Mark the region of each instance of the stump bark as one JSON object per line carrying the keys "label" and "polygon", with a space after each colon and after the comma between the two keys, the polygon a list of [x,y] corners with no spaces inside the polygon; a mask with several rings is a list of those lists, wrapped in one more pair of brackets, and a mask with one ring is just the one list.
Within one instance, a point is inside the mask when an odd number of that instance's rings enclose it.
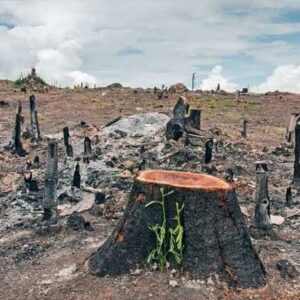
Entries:
{"label": "stump bark", "polygon": [[266,162],[256,162],[256,175],[257,179],[256,190],[256,197],[255,220],[255,224],[259,230],[267,230],[271,227],[270,216],[270,202],[268,190],[268,168]]}
{"label": "stump bark", "polygon": [[299,185],[300,181],[300,121],[297,121],[295,129],[295,144],[294,151],[295,155],[294,168],[293,180],[294,184]]}
{"label": "stump bark", "polygon": [[70,136],[69,129],[68,127],[64,127],[63,129],[64,145],[65,145],[66,153],[68,157],[72,157],[73,155],[73,148],[69,141]]}
{"label": "stump bark", "polygon": [[29,97],[30,105],[30,109],[31,123],[32,139],[37,142],[41,140],[41,136],[38,119],[38,113],[36,109],[36,104],[35,97],[36,96],[32,95]]}
{"label": "stump bark", "polygon": [[189,273],[192,278],[207,276],[213,272],[220,274],[227,280],[242,287],[258,287],[265,284],[265,272],[262,264],[252,245],[246,226],[243,219],[234,189],[226,182],[208,175],[173,171],[150,170],[140,172],[134,184],[123,216],[110,236],[102,246],[89,258],[88,263],[91,272],[99,276],[122,274],[146,264],[149,255],[156,245],[155,235],[148,227],[161,224],[163,213],[160,205],[154,205],[146,206],[150,201],[160,199],[160,187],[173,192],[165,201],[166,225],[167,229],[176,227],[175,215],[176,211],[176,203],[184,208],[180,215],[184,230],[182,262],[182,270]]}
{"label": "stump bark", "polygon": [[45,173],[44,186],[44,196],[42,200],[42,206],[44,210],[44,214],[43,219],[48,220],[56,221],[57,217],[57,194],[58,172],[58,145],[57,141],[53,139],[49,141],[48,145],[47,154],[47,161]]}

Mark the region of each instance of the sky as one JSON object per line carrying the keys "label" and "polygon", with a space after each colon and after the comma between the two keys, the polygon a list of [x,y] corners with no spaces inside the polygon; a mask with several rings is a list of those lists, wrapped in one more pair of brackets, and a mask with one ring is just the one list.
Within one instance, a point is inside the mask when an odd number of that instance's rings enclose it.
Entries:
{"label": "sky", "polygon": [[15,80],[22,74],[27,74],[33,66],[38,74],[51,84],[55,83],[60,86],[70,86],[86,82],[92,85],[105,86],[113,82],[119,82],[125,86],[138,87],[149,87],[174,84],[180,81],[191,88],[192,73],[196,72],[195,89],[214,89],[219,82],[223,90],[232,91],[246,87],[254,92],[281,91],[300,92],[300,0],[131,0],[96,0],[6,1],[0,0],[0,78]]}

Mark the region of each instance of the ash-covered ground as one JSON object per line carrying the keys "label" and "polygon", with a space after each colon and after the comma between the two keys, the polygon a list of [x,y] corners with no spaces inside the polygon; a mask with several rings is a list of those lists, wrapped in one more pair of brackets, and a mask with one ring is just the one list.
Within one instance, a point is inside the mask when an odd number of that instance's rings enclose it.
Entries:
{"label": "ash-covered ground", "polygon": [[[181,94],[174,91],[162,99],[157,99],[152,90],[117,88],[73,91],[54,89],[47,94],[35,94],[43,139],[38,145],[24,139],[23,144],[29,155],[21,158],[5,150],[11,136],[17,100],[22,100],[25,119],[25,125],[29,127],[28,96],[7,88],[1,90],[1,97],[7,104],[0,107],[1,148],[0,161],[0,299],[149,299],[153,298],[166,299],[295,299],[299,297],[300,280],[298,275],[300,264],[299,254],[300,198],[297,185],[292,186],[292,208],[286,208],[285,193],[292,180],[294,155],[293,145],[285,142],[285,130],[292,112],[297,112],[300,96],[289,94],[243,95],[240,102],[236,102],[232,94],[219,95],[201,92],[184,92],[193,107],[202,109],[202,138],[187,146],[184,138],[178,141],[166,141],[165,131],[173,106]],[[195,172],[204,172],[222,178],[226,177],[228,168],[234,172],[234,182],[242,212],[249,228],[253,223],[256,181],[255,162],[263,160],[269,164],[269,190],[274,235],[251,239],[267,271],[267,286],[257,290],[233,289],[213,274],[210,279],[190,280],[185,274],[171,270],[161,273],[150,268],[133,270],[132,274],[111,278],[97,278],[86,272],[85,261],[105,240],[111,232],[124,211],[132,182],[140,169],[170,169]],[[42,203],[47,144],[50,138],[57,138],[59,147],[58,211],[60,216],[57,224],[48,227],[42,220]],[[39,191],[29,192],[23,180],[26,163],[32,162],[35,156],[39,157],[41,165],[32,167],[33,178],[37,180]],[[210,138],[223,142],[223,148],[218,150],[214,146],[212,162],[204,163],[204,142]],[[74,154],[72,158],[66,156],[62,131],[63,126],[69,126]],[[83,161],[83,138],[88,135],[92,142],[92,156],[88,164]],[[76,163],[80,164],[81,188],[71,188]],[[248,138],[241,137],[242,121],[245,117],[249,122]],[[280,272],[279,260],[287,260],[294,266]],[[109,126],[104,125],[117,117],[118,121]],[[69,217],[75,213],[77,217],[73,220]]]}

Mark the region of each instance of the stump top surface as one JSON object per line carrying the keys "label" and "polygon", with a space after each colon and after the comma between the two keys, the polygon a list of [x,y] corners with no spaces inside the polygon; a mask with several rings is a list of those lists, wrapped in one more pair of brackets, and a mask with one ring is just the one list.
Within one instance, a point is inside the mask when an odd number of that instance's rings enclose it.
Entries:
{"label": "stump top surface", "polygon": [[224,181],[216,177],[209,175],[200,173],[182,172],[177,171],[155,170],[147,170],[139,173],[137,180],[141,182],[162,185],[166,185],[179,188],[190,189],[196,189],[205,191],[224,190],[228,190],[232,189],[231,185]]}

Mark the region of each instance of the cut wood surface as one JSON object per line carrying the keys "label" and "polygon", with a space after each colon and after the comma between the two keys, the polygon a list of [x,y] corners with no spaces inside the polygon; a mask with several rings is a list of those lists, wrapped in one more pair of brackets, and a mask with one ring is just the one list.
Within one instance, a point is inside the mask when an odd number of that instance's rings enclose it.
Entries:
{"label": "cut wood surface", "polygon": [[166,222],[166,228],[173,228],[177,225],[174,219],[176,211],[176,202],[180,207],[184,206],[181,216],[184,230],[182,267],[184,271],[188,272],[192,278],[198,278],[215,272],[220,274],[231,283],[244,287],[258,287],[263,285],[265,281],[265,273],[261,262],[251,243],[234,190],[229,184],[218,178],[204,174],[184,172],[155,170],[141,171],[133,186],[124,215],[107,241],[89,258],[89,266],[92,273],[101,276],[122,274],[146,264],[148,256],[156,244],[155,235],[149,228],[161,223],[163,215],[159,204],[146,207],[147,202],[160,199],[160,191],[162,187],[167,191],[174,192],[165,200]]}

